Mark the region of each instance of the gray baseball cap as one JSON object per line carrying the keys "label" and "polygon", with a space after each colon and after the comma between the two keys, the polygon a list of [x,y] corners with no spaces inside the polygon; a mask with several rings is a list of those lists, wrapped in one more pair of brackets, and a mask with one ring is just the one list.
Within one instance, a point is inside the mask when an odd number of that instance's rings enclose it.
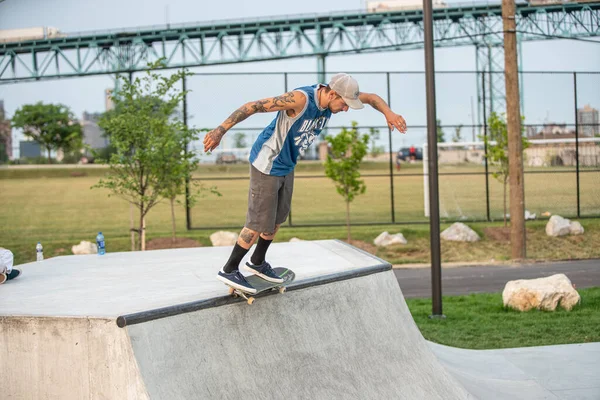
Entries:
{"label": "gray baseball cap", "polygon": [[339,73],[332,77],[329,83],[330,88],[340,95],[349,107],[353,109],[361,109],[365,107],[358,97],[360,93],[358,83],[355,78],[345,73]]}

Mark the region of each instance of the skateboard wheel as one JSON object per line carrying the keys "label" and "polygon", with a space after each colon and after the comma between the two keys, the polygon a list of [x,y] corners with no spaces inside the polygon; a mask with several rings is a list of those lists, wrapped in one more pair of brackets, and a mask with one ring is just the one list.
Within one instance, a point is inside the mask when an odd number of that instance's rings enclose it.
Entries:
{"label": "skateboard wheel", "polygon": [[229,288],[229,295],[233,295],[234,293],[234,289],[233,288]]}
{"label": "skateboard wheel", "polygon": [[286,292],[286,287],[280,287],[279,289],[279,293],[282,294]]}
{"label": "skateboard wheel", "polygon": [[252,305],[254,303],[255,299],[253,297],[249,297],[247,301],[249,305]]}

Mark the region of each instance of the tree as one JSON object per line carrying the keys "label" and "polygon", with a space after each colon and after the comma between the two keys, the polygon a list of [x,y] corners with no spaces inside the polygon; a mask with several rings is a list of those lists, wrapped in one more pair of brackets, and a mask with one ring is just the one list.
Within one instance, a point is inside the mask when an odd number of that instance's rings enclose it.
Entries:
{"label": "tree", "polygon": [[51,163],[51,151],[60,149],[67,150],[71,149],[75,143],[83,141],[83,132],[80,124],[76,122],[73,115],[67,107],[61,104],[45,104],[39,102],[32,105],[25,105],[16,111],[12,120],[12,126],[23,130],[24,135],[34,140],[47,150],[48,161]]}
{"label": "tree", "polygon": [[246,140],[245,141],[246,136],[245,133],[240,132],[236,132],[234,136],[234,147],[237,148],[243,148],[247,147]]}
{"label": "tree", "polygon": [[457,143],[461,141],[462,139],[461,131],[463,126],[462,124],[456,127],[455,128],[455,133],[453,137],[452,138],[452,142]]}
{"label": "tree", "polygon": [[185,138],[181,138],[181,133],[176,131],[174,140],[170,142],[169,148],[165,149],[166,160],[163,170],[163,188],[160,193],[162,197],[169,200],[171,208],[172,228],[172,242],[175,242],[176,235],[175,203],[178,196],[185,195],[186,182],[190,183],[191,187],[187,195],[188,205],[192,208],[200,196],[207,190],[216,195],[221,196],[214,186],[208,189],[196,181],[191,180],[192,174],[197,167],[198,162],[193,153],[187,152]]}
{"label": "tree", "polygon": [[[499,180],[503,185],[503,208],[504,226],[507,227],[507,185],[509,180],[508,132],[505,114],[499,114],[493,111],[488,119],[488,136],[480,135],[480,139],[486,142],[488,150],[487,157],[488,161],[494,168],[493,177]],[[525,125],[521,124],[521,135],[523,151],[527,148],[529,144],[527,138],[523,136],[524,126]]]}
{"label": "tree", "polygon": [[122,88],[118,95],[113,98],[115,109],[100,118],[99,125],[107,134],[115,151],[108,159],[98,161],[109,165],[109,173],[92,188],[106,188],[114,195],[125,199],[139,210],[138,230],[140,249],[145,251],[145,216],[162,198],[170,181],[175,173],[179,176],[186,174],[173,166],[173,159],[178,153],[185,171],[194,169],[197,161],[187,153],[181,154],[184,144],[198,139],[198,129],[191,129],[185,126],[177,115],[177,109],[186,93],[175,88],[178,82],[190,73],[182,70],[169,76],[159,75],[155,71],[162,66],[163,59],[148,65],[149,69],[142,78],[136,78],[132,83],[120,76]]}
{"label": "tree", "polygon": [[370,133],[369,134],[371,145],[370,155],[375,158],[376,157],[383,153],[385,150],[384,146],[377,146],[375,141],[379,140],[380,136],[379,130],[375,128],[371,127],[372,128],[369,128]]}
{"label": "tree", "polygon": [[339,134],[335,136],[328,136],[326,139],[331,146],[329,154],[325,163],[325,170],[326,176],[333,180],[335,184],[337,192],[342,195],[346,203],[347,240],[351,241],[350,224],[350,204],[358,194],[363,194],[366,190],[366,186],[363,180],[360,179],[359,167],[362,160],[367,153],[369,139],[369,135],[361,135],[358,131],[356,122],[352,122],[352,129],[343,128]]}
{"label": "tree", "polygon": [[443,142],[445,142],[444,132],[441,125],[441,122],[438,118],[437,123],[437,141],[438,143]]}

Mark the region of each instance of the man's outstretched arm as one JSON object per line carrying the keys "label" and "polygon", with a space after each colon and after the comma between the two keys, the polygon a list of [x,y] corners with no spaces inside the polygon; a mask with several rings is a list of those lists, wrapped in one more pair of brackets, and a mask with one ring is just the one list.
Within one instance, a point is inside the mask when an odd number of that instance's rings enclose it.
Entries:
{"label": "man's outstretched arm", "polygon": [[238,123],[246,119],[253,114],[286,110],[289,116],[297,115],[303,109],[306,102],[306,97],[300,92],[292,91],[279,96],[250,102],[243,105],[232,113],[225,121],[216,128],[205,135],[204,142],[204,151],[211,151],[218,146],[224,134],[230,129]]}
{"label": "man's outstretched arm", "polygon": [[368,104],[375,109],[381,112],[385,117],[389,128],[393,131],[396,127],[400,132],[405,133],[406,131],[406,123],[404,119],[401,115],[396,114],[391,110],[387,104],[381,97],[376,94],[370,93],[365,93],[361,92],[359,95],[359,98],[362,103]]}

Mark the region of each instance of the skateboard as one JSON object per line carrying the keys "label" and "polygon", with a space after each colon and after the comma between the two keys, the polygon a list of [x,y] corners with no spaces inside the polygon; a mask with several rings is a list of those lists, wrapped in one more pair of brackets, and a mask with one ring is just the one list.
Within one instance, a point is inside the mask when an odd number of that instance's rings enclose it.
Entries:
{"label": "skateboard", "polygon": [[281,268],[279,267],[272,270],[285,280],[281,283],[274,283],[267,281],[256,275],[246,276],[246,280],[258,291],[254,294],[229,286],[229,294],[235,297],[239,296],[247,300],[248,304],[252,305],[255,300],[254,296],[262,292],[273,290],[277,290],[283,294],[286,290],[286,286],[295,279],[295,273],[287,268]]}

